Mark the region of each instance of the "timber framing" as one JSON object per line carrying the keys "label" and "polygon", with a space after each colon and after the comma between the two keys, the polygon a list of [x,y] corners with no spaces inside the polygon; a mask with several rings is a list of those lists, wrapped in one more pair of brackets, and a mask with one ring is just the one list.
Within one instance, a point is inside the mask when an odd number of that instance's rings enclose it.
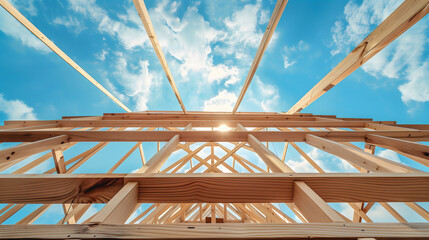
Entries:
{"label": "timber framing", "polygon": [[[426,15],[429,10],[429,0],[406,0],[337,66],[286,113],[262,112],[237,112],[288,1],[278,0],[238,98],[232,112],[199,112],[186,110],[163,53],[143,0],[132,0],[163,69],[183,111],[157,111],[133,112],[103,87],[63,52],[6,0],[0,0],[0,5],[59,56],[124,109],[127,113],[106,113],[101,116],[68,116],[53,120],[19,120],[5,121],[0,131],[0,149],[0,239],[236,239],[427,239],[429,235],[429,211],[422,202],[429,202],[429,149],[429,124],[398,124],[394,121],[375,121],[369,118],[343,118],[332,115],[315,115],[299,112],[341,81]],[[56,203],[62,207],[54,224],[35,224],[42,215],[54,211]],[[105,154],[113,142],[130,142],[119,157]],[[400,163],[375,154],[378,149],[391,151],[402,156]],[[398,223],[379,223],[374,216],[375,208],[386,210],[386,217]],[[422,218],[421,222],[409,224],[409,216],[396,204],[400,204]],[[120,172],[121,167],[131,161],[139,167],[131,172]],[[312,148],[325,153],[320,160],[308,152]],[[106,171],[88,171],[88,162]],[[340,172],[332,172],[329,164],[338,164]],[[280,156],[276,149],[279,144],[283,150]],[[102,159],[93,156],[105,153]],[[96,208],[97,204],[104,204],[102,208]],[[150,149],[146,143],[154,143]],[[335,207],[342,203],[343,209]]]}

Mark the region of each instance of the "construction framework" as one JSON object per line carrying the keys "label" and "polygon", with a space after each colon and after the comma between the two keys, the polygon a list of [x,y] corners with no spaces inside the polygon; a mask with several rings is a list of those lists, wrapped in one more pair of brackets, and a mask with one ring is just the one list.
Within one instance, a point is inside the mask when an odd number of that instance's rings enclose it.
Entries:
{"label": "construction framework", "polygon": [[[238,100],[232,112],[194,112],[186,110],[157,39],[146,8],[142,0],[133,1],[156,53],[181,107],[182,112],[133,112],[111,94],[56,46],[6,0],[0,0],[1,5],[45,44],[124,109],[128,113],[107,113],[101,116],[82,116],[64,117],[58,120],[6,121],[0,128],[0,143],[13,145],[0,151],[0,196],[0,239],[91,239],[98,238],[143,239],[198,239],[203,238],[222,239],[309,239],[424,239],[429,237],[429,212],[420,203],[429,201],[429,173],[418,169],[429,167],[429,138],[429,124],[398,124],[394,121],[376,121],[365,118],[341,118],[331,115],[316,115],[299,112],[346,77],[427,14],[429,10],[429,0],[406,0],[349,55],[286,113],[237,112],[264,52],[286,6],[287,1],[278,0]],[[86,163],[101,164],[92,158],[112,142],[131,142],[135,143],[104,173],[74,173]],[[350,168],[350,172],[329,173],[326,167],[303,150],[306,144],[336,157]],[[32,224],[56,203],[62,206],[64,214],[57,224]],[[292,148],[315,173],[296,173],[285,159]],[[139,167],[134,173],[115,173],[134,152],[139,152]],[[401,202],[427,222],[410,222],[393,206]],[[375,205],[383,208],[397,223],[376,222],[370,217]],[[375,155],[376,148],[391,150],[407,158],[406,164]],[[146,161],[142,143],[157,142],[157,152]],[[352,216],[346,216],[334,208],[335,203],[343,203],[353,211]],[[36,174],[30,173],[45,163],[52,165],[51,169]],[[282,155],[273,151],[273,144],[284,143]],[[3,224],[16,215],[23,216],[12,224]],[[38,204],[35,210],[24,212],[25,206]],[[96,212],[90,211],[95,204],[106,204]],[[72,157],[64,157],[75,148],[81,149]],[[256,163],[249,157],[253,153],[260,161]]]}

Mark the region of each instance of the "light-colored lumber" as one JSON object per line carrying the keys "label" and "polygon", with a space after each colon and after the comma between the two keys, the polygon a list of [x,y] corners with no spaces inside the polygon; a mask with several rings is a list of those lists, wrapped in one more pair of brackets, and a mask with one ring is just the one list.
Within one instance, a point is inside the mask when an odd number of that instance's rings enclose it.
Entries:
{"label": "light-colored lumber", "polygon": [[147,162],[145,166],[147,167],[142,172],[150,173],[154,173],[159,172],[162,166],[168,158],[173,152],[176,148],[180,141],[179,140],[179,135],[175,135],[168,143],[164,145],[162,149],[158,152]]}
{"label": "light-colored lumber", "polygon": [[147,10],[143,0],[133,0],[134,4],[141,19],[147,34],[151,43],[164,71],[169,82],[178,101],[184,113],[186,113],[185,107],[175,83],[161,48],[154,29]]}
{"label": "light-colored lumber", "polygon": [[299,112],[337,84],[374,56],[385,47],[425,16],[429,11],[428,5],[429,3],[427,0],[406,0],[388,17],[372,32],[343,60],[329,73],[321,80],[294,105],[287,113],[291,114]]}
{"label": "light-colored lumber", "polygon": [[381,147],[408,154],[425,160],[418,161],[429,167],[429,146],[424,144],[403,140],[376,135],[372,134],[368,134],[366,137],[366,142],[369,143],[374,144]]}
{"label": "light-colored lumber", "polygon": [[343,218],[334,210],[304,182],[300,181],[295,181],[294,186],[293,201],[300,211],[309,222],[323,222],[327,223],[332,222],[344,222]]}
{"label": "light-colored lumber", "polygon": [[138,193],[138,183],[134,182],[129,182],[99,211],[91,220],[90,223],[120,224],[125,222],[131,214],[135,209],[137,205]]}
{"label": "light-colored lumber", "polygon": [[227,202],[231,203],[238,202],[259,203],[292,202],[294,181],[303,181],[326,202],[422,202],[429,201],[429,173],[322,173],[318,174],[306,173],[231,173],[227,174],[219,173],[165,174],[133,173],[135,174],[68,174],[48,175],[44,174],[6,175],[0,175],[0,203],[106,203],[128,182],[139,182],[139,203],[155,203],[187,203],[208,202],[212,203]]}
{"label": "light-colored lumber", "polygon": [[61,149],[52,149],[52,153],[55,165],[55,166],[57,173],[64,173],[66,172],[66,168],[64,159],[63,152]]}
{"label": "light-colored lumber", "polygon": [[255,137],[251,134],[249,134],[248,138],[248,142],[249,144],[266,164],[269,167],[272,172],[293,172],[293,170],[289,167],[273,153],[267,148]]}
{"label": "light-colored lumber", "polygon": [[288,1],[289,0],[278,0],[276,4],[271,17],[259,46],[257,52],[253,61],[251,65],[250,69],[238,98],[232,112],[235,113],[237,110],[255,74],[264,53],[280,20],[280,19]]}
{"label": "light-colored lumber", "polygon": [[187,239],[194,238],[205,239],[209,238],[224,239],[240,238],[251,239],[272,239],[276,238],[291,239],[307,239],[311,238],[344,239],[344,235],[350,238],[365,238],[369,237],[391,239],[427,238],[429,231],[429,223],[410,223],[406,224],[394,223],[378,223],[372,224],[350,223],[315,223],[301,224],[297,223],[285,224],[240,224],[232,223],[204,224],[190,223],[188,224],[146,225],[122,224],[107,224],[93,225],[89,224],[75,225],[28,225],[22,226],[4,225],[0,225],[0,238],[5,239],[30,239],[39,238],[62,239],[70,238],[75,239],[89,238],[94,239],[109,239],[116,238],[141,239]]}
{"label": "light-colored lumber", "polygon": [[49,150],[60,147],[68,143],[69,139],[68,135],[61,135],[50,138],[20,145],[1,150],[0,151],[0,164],[8,163],[9,162],[13,162],[14,160],[30,156],[43,151]]}
{"label": "light-colored lumber", "polygon": [[338,143],[330,140],[319,137],[310,134],[306,134],[306,142],[314,147],[332,154],[363,168],[375,172],[405,172],[420,171],[411,167],[377,156],[373,155],[361,150]]}
{"label": "light-colored lumber", "polygon": [[[168,142],[176,135],[180,135],[180,142],[247,142],[249,133],[262,142],[268,141],[273,142],[302,142],[306,139],[305,135],[310,133],[307,131],[293,131],[289,132],[271,131],[262,132],[260,131],[231,131],[227,132],[213,131],[160,131],[155,134],[150,131],[93,131],[43,131],[34,130],[30,131],[4,131],[0,132],[0,141],[15,142],[31,142],[62,135],[69,135],[69,142],[122,142],[126,141],[133,142]],[[344,141],[351,142],[360,142],[364,141],[367,134],[373,134],[411,141],[429,141],[429,130],[422,130],[420,131],[311,131],[312,135],[340,142]]]}
{"label": "light-colored lumber", "polygon": [[127,112],[131,112],[131,110],[127,107],[118,99],[114,96],[98,82],[91,76],[85,71],[67,55],[60,49],[48,38],[27,19],[15,8],[6,0],[0,0],[0,5],[7,11],[15,18],[25,27],[31,32],[47,46],[66,62],[77,71],[84,77],[93,84],[117,104]]}

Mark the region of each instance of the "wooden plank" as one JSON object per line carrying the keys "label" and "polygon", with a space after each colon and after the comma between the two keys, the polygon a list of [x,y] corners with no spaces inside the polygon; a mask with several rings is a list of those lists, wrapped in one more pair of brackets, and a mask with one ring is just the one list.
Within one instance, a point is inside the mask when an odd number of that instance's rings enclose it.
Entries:
{"label": "wooden plank", "polygon": [[125,174],[115,174],[110,177],[106,178],[104,174],[60,174],[56,175],[36,174],[10,174],[10,175],[0,175],[0,194],[3,202],[30,203],[40,204],[59,203],[107,203],[123,186],[124,178]]}
{"label": "wooden plank", "polygon": [[375,172],[405,172],[420,171],[407,166],[384,158],[376,156],[356,148],[351,147],[329,140],[309,134],[306,137],[306,142],[314,147],[315,147],[339,157],[363,168]]}
{"label": "wooden plank", "polygon": [[417,157],[422,158],[427,160],[425,165],[429,166],[429,146],[424,144],[403,140],[370,134],[366,135],[366,142],[369,143],[374,144],[381,147],[390,149],[412,155]]}
{"label": "wooden plank", "polygon": [[[180,134],[180,142],[244,142],[248,141],[248,134],[251,134],[262,142],[268,141],[271,142],[303,142],[308,131],[292,131],[288,132],[274,131],[250,131],[246,132],[240,131],[230,131],[226,132],[216,131],[160,131],[155,134],[151,131],[57,131],[44,131],[33,130],[29,131],[4,131],[0,132],[0,142],[30,142],[63,135],[69,135],[69,142],[122,142],[126,141],[131,142],[169,142],[174,136]],[[317,136],[336,141],[343,142],[364,142],[366,134],[373,134],[411,141],[429,141],[429,131],[425,130],[419,131],[326,131],[312,131],[311,134]]]}
{"label": "wooden plank", "polygon": [[266,164],[270,169],[273,172],[293,172],[293,170],[289,167],[273,153],[251,134],[249,134],[248,138],[248,142],[249,144]]}
{"label": "wooden plank", "polygon": [[135,209],[137,205],[138,193],[138,183],[134,182],[128,182],[91,220],[90,223],[120,224],[125,222]]}
{"label": "wooden plank", "polygon": [[52,149],[52,153],[55,165],[55,166],[57,173],[66,173],[66,168],[63,153],[64,152],[60,149]]}
{"label": "wooden plank", "polygon": [[30,143],[20,145],[1,150],[0,151],[0,164],[11,162],[18,159],[30,156],[43,151],[49,150],[63,146],[69,141],[69,137],[66,135],[61,135],[46,139],[45,139]]}
{"label": "wooden plank", "polygon": [[334,210],[304,182],[300,181],[296,181],[294,184],[294,188],[293,201],[303,215],[308,221],[312,223],[317,222],[322,222],[326,223],[333,222],[344,222],[343,218]]}
{"label": "wooden plank", "polygon": [[406,224],[394,223],[377,223],[373,224],[351,223],[313,223],[303,224],[299,223],[279,224],[252,224],[216,223],[212,224],[198,223],[189,223],[187,224],[160,224],[156,225],[126,224],[102,224],[96,225],[92,224],[48,225],[0,225],[0,239],[7,239],[96,239],[205,239],[281,239],[345,239],[345,237],[353,239],[360,238],[373,237],[379,239],[425,239],[429,234],[429,223],[410,223]]}
{"label": "wooden plank", "polygon": [[133,0],[134,4],[141,19],[147,34],[156,54],[157,55],[163,69],[177,99],[184,113],[186,113],[185,107],[175,83],[169,68],[166,60],[159,43],[151,21],[147,10],[143,0]]}
{"label": "wooden plank", "polygon": [[121,174],[77,174],[43,175],[32,174],[18,175],[0,175],[0,203],[107,203],[122,187],[124,182],[139,182],[139,202],[154,203],[193,203],[202,202],[219,203],[223,202],[236,203],[278,202],[289,203],[293,201],[293,189],[294,181],[303,181],[326,202],[424,202],[429,201],[429,173],[350,173],[346,174],[332,173],[320,174],[298,173],[271,173],[267,174],[253,173],[224,174],[220,173],[186,174],[140,174],[136,173],[127,175]]}
{"label": "wooden plank", "polygon": [[179,135],[175,135],[168,143],[164,145],[162,149],[153,156],[145,165],[148,168],[142,168],[142,172],[150,173],[154,173],[159,172],[161,168],[168,158],[173,152],[177,147],[180,142],[179,139]]}
{"label": "wooden plank", "polygon": [[406,0],[370,34],[343,60],[329,73],[298,101],[287,113],[295,113],[299,112],[310,104],[333,87],[374,56],[380,51],[426,15],[429,11],[428,4],[429,4],[428,0]]}
{"label": "wooden plank", "polygon": [[60,49],[48,38],[39,30],[27,19],[15,8],[6,0],[0,0],[0,5],[7,11],[25,27],[31,32],[47,46],[66,62],[100,90],[127,112],[131,112],[131,110],[127,107],[119,100],[114,96],[98,82],[91,76],[85,71],[67,55]]}
{"label": "wooden plank", "polygon": [[252,63],[248,74],[245,81],[232,112],[235,113],[237,110],[249,86],[258,67],[264,53],[269,43],[277,25],[287,4],[288,0],[278,0],[274,8],[273,12],[261,41],[254,59]]}

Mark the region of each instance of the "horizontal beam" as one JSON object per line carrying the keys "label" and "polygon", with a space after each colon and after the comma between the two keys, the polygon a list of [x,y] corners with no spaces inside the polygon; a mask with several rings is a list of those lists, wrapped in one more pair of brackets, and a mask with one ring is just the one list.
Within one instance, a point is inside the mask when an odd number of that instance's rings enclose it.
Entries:
{"label": "horizontal beam", "polygon": [[60,135],[54,137],[41,140],[12,147],[0,150],[0,164],[7,163],[11,162],[18,159],[30,156],[43,151],[50,150],[63,146],[70,141],[68,135]]}
{"label": "horizontal beam", "polygon": [[38,130],[31,130],[27,131],[0,131],[0,142],[26,142],[35,141],[67,134],[70,142],[167,142],[176,135],[180,134],[180,142],[248,142],[248,134],[251,134],[260,141],[279,142],[301,142],[305,141],[305,135],[311,133],[312,135],[336,141],[345,142],[364,142],[367,134],[372,134],[412,141],[429,141],[429,130],[409,131],[394,131],[390,130],[384,131],[307,131],[292,131],[288,132],[276,131],[229,131],[225,132],[217,131],[157,131],[156,134],[152,131],[70,131],[54,130],[50,131]]}
{"label": "horizontal beam", "polygon": [[191,123],[193,127],[218,127],[221,125],[231,125],[230,127],[235,126],[238,122],[245,127],[337,127],[341,128],[348,127],[361,128],[365,127],[365,121],[342,121],[338,122],[328,121],[314,121],[312,118],[306,122],[306,119],[298,121],[286,120],[230,120],[155,120],[157,121],[151,120],[63,120],[41,121],[25,121],[27,125],[40,125],[47,122],[58,124],[53,127],[184,127]]}
{"label": "horizontal beam", "polygon": [[369,238],[372,237],[379,239],[425,239],[429,234],[429,223],[314,223],[262,224],[230,223],[209,224],[193,223],[187,223],[185,224],[120,224],[115,225],[111,224],[101,224],[97,225],[91,224],[44,225],[0,225],[0,239],[111,239],[119,238],[124,239],[235,239],[343,239]]}
{"label": "horizontal beam", "polygon": [[183,174],[136,174],[87,174],[53,175],[35,175],[31,174],[19,175],[0,175],[0,203],[72,203],[104,203],[110,200],[122,187],[125,182],[137,182],[139,187],[138,203],[185,203],[208,202],[218,203],[227,202],[243,203],[268,202],[293,202],[294,181],[303,181],[318,195],[326,202],[429,202],[429,173],[341,173],[317,174],[299,173],[239,174],[221,174],[211,173],[187,175]]}

